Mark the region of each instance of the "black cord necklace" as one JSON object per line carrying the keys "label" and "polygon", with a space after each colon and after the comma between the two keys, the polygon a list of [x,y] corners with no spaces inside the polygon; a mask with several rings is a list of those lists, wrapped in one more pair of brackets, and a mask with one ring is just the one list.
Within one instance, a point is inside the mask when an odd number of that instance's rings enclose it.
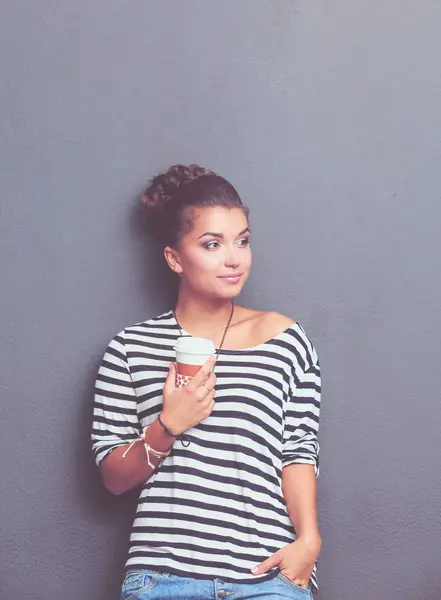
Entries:
{"label": "black cord necklace", "polygon": [[[223,346],[225,339],[233,317],[235,309],[235,305],[234,300],[231,300],[231,310],[228,322],[225,328],[221,342],[219,347],[216,351],[216,358],[212,370],[213,372],[216,365],[218,358]],[[174,310],[171,311],[180,331],[180,335],[183,336],[183,330],[177,319],[176,314]]]}

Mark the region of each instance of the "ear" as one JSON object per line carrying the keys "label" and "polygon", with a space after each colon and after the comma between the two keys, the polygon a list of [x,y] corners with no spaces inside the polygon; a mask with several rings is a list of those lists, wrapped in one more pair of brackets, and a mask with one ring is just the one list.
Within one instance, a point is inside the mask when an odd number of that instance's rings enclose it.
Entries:
{"label": "ear", "polygon": [[181,275],[182,273],[182,268],[180,262],[179,254],[176,249],[172,248],[168,246],[164,248],[164,256],[167,263],[171,270],[175,272],[176,274]]}

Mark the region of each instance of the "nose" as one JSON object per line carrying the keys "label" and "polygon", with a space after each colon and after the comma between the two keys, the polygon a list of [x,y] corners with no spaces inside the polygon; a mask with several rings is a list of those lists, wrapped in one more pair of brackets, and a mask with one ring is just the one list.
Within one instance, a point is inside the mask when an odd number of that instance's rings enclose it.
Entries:
{"label": "nose", "polygon": [[240,266],[240,259],[238,253],[239,250],[237,248],[233,248],[228,251],[226,258],[225,256],[225,265],[227,268],[236,269]]}

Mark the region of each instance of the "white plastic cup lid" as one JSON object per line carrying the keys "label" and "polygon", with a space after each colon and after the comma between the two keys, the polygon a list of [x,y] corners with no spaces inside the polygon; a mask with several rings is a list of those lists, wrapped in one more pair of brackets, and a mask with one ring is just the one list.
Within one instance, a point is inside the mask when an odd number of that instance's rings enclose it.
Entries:
{"label": "white plastic cup lid", "polygon": [[179,363],[191,365],[198,365],[202,366],[208,359],[211,356],[215,354],[215,348],[212,340],[205,338],[199,338],[187,336],[179,337],[175,347],[176,353],[176,361]]}
{"label": "white plastic cup lid", "polygon": [[176,344],[174,348],[177,352],[188,354],[208,355],[207,358],[215,353],[215,348],[213,343],[211,339],[205,338],[196,337],[188,336],[183,336],[178,338]]}

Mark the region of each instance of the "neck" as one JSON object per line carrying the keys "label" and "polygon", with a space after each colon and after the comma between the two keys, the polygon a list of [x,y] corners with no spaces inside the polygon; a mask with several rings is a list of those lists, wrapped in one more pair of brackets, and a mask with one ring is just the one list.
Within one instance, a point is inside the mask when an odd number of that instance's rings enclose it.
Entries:
{"label": "neck", "polygon": [[175,310],[176,317],[181,326],[190,334],[203,337],[209,337],[219,331],[219,327],[225,327],[231,314],[232,306],[232,299],[207,298],[194,296],[190,297],[180,291]]}

